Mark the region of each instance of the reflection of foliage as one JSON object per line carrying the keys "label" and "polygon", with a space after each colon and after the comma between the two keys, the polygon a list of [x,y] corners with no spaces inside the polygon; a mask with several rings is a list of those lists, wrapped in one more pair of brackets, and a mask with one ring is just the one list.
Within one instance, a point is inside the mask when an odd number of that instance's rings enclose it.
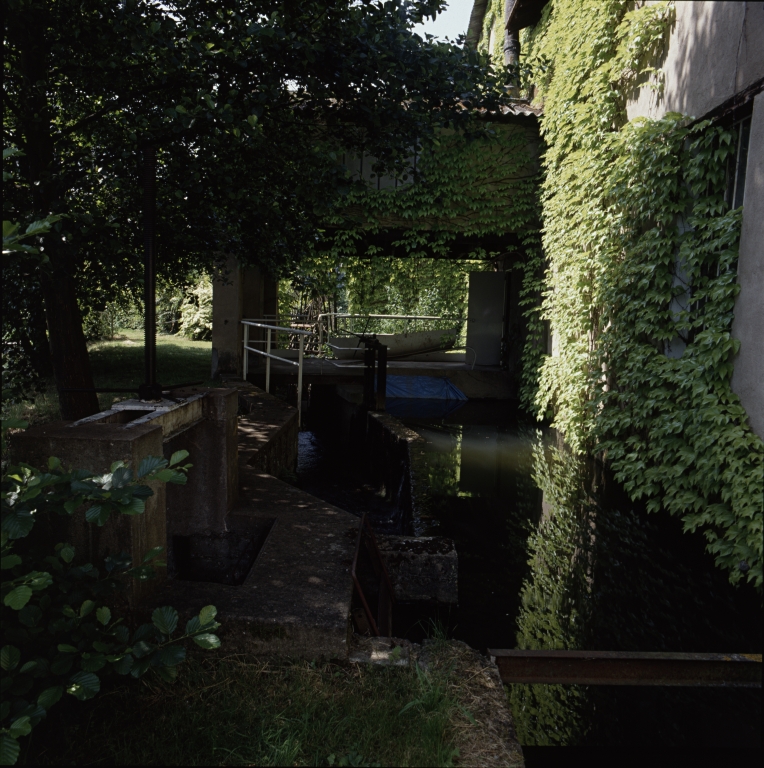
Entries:
{"label": "reflection of foliage", "polygon": [[[543,513],[537,529],[528,539],[530,573],[522,589],[517,638],[518,647],[536,649],[594,649],[631,651],[718,652],[761,647],[761,630],[756,623],[758,600],[753,590],[732,589],[723,573],[714,569],[697,541],[682,536],[680,526],[670,518],[649,516],[635,506],[601,467],[553,446],[545,452],[540,442],[535,449],[533,476],[544,495]],[[633,726],[632,708],[643,702],[661,702],[662,710],[645,707],[638,716],[643,728],[648,720],[654,739],[680,738],[684,728],[702,708],[702,699],[680,692],[643,692],[630,697],[616,696],[604,689],[574,686],[520,685],[512,686],[512,706],[522,744],[616,743]],[[739,691],[729,706],[744,714],[751,702]],[[669,723],[663,722],[661,712],[673,707],[683,712]]]}

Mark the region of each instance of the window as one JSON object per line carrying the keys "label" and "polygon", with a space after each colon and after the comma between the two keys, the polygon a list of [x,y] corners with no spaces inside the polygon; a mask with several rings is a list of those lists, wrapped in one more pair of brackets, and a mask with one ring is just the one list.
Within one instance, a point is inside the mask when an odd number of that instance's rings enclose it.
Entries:
{"label": "window", "polygon": [[733,123],[732,128],[736,144],[736,152],[728,167],[726,200],[733,209],[743,205],[745,188],[746,172],[751,124],[751,116],[749,115]]}

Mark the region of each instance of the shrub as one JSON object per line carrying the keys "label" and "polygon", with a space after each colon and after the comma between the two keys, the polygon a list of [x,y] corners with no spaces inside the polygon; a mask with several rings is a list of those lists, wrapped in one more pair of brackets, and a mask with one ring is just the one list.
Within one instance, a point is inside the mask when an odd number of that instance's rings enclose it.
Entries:
{"label": "shrub", "polygon": [[180,330],[181,334],[194,340],[210,340],[212,336],[212,321],[213,317],[212,306],[212,284],[209,276],[202,276],[198,283],[188,291],[186,300],[181,306],[180,311],[181,315]]}
{"label": "shrub", "polygon": [[[154,494],[147,484],[154,481],[185,484],[188,465],[179,466],[189,453],[180,450],[169,460],[149,456],[142,461],[136,475],[122,462],[116,462],[101,476],[84,470],[64,471],[58,458],[51,458],[45,471],[22,464],[4,468],[2,478],[1,565],[5,579],[2,583],[2,640],[0,652],[0,764],[13,765],[20,751],[18,739],[29,734],[66,692],[81,700],[92,698],[100,691],[100,677],[110,674],[127,675],[137,678],[152,670],[166,681],[173,681],[186,654],[182,641],[190,638],[204,649],[218,648],[216,608],[208,605],[186,624],[185,631],[178,635],[178,613],[171,607],[160,607],[153,611],[151,622],[132,631],[113,611],[117,593],[124,590],[126,578],[150,579],[162,547],[149,551],[140,564],[133,564],[125,553],[107,556],[102,572],[91,563],[75,563],[76,549],[65,541],[51,546],[49,533],[55,516],[69,516],[86,504],[85,519],[92,525],[103,526],[113,514],[140,515],[145,509],[145,499]],[[25,424],[3,422],[3,430]]]}

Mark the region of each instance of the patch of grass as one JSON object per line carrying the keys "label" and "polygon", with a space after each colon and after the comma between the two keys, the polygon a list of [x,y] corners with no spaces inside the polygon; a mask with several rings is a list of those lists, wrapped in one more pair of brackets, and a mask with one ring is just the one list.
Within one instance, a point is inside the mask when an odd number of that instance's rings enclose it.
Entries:
{"label": "patch of grass", "polygon": [[235,765],[320,765],[451,766],[459,754],[454,745],[454,722],[464,717],[441,675],[417,668],[359,665],[345,662],[327,663],[248,660],[241,656],[214,660],[192,660],[182,668],[177,682],[169,685],[156,678],[118,687],[83,708],[76,722],[71,719],[77,705],[39,731],[41,737],[26,754],[26,762],[50,764]]}
{"label": "patch of grass", "polygon": [[[89,344],[89,354],[95,387],[108,388],[138,386],[144,379],[144,352],[142,331],[121,329],[113,341],[100,341]],[[158,378],[161,383],[171,385],[199,381],[206,385],[210,384],[211,364],[211,342],[193,341],[182,336],[168,335],[157,335],[157,368]],[[57,391],[52,381],[44,391],[36,394],[32,400],[16,403],[3,403],[2,418],[24,419],[32,424],[60,419],[60,414]],[[98,397],[101,409],[106,411],[114,401],[137,396],[129,390],[118,393],[100,393]]]}

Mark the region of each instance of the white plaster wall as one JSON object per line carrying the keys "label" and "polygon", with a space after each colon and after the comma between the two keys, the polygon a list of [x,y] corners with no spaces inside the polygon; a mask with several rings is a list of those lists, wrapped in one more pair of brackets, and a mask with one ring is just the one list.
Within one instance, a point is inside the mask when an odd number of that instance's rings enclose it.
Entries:
{"label": "white plaster wall", "polygon": [[639,116],[658,118],[669,112],[678,112],[696,117],[701,117],[757,80],[764,76],[764,2],[718,2],[690,0],[679,0],[676,4],[676,20],[671,33],[668,49],[661,68],[664,85],[662,94],[644,85],[626,107],[629,119]]}
{"label": "white plaster wall", "polygon": [[764,439],[764,92],[755,97],[752,119],[743,210],[743,221],[738,264],[738,280],[741,290],[736,300],[732,333],[741,343],[741,349],[734,361],[732,389],[740,397],[748,415],[750,424],[755,433]]}
{"label": "white plaster wall", "polygon": [[[702,117],[764,76],[764,2],[703,2],[687,0],[676,2],[676,20],[671,32],[668,49],[662,62],[655,62],[653,66],[660,66],[660,75],[650,78],[653,85],[662,77],[664,91],[660,93],[645,84],[626,105],[629,119],[640,117],[659,118],[668,112],[678,112],[695,117]],[[732,335],[742,343],[734,362],[732,389],[740,397],[754,432],[764,438],[764,93],[755,98],[747,166],[743,220],[737,278],[741,289],[735,305]]]}

